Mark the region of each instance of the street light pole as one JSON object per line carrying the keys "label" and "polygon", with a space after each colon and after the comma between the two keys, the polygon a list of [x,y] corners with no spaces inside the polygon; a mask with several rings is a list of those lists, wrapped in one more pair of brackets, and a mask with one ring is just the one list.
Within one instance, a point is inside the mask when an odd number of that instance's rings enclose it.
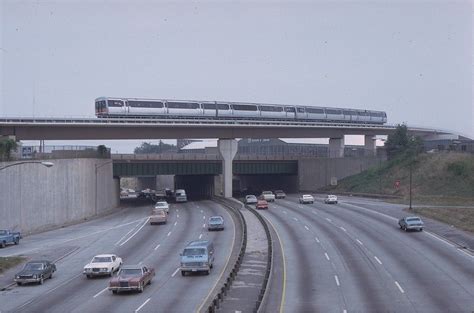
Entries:
{"label": "street light pole", "polygon": [[409,210],[412,210],[412,164],[413,166],[412,162],[410,162],[409,173]]}
{"label": "street light pole", "polygon": [[42,161],[20,161],[22,162],[18,162],[11,164],[5,166],[0,168],[0,171],[5,169],[11,167],[23,164],[27,164],[31,163],[40,164],[44,166],[49,168],[50,167],[54,166],[54,163],[50,162]]}

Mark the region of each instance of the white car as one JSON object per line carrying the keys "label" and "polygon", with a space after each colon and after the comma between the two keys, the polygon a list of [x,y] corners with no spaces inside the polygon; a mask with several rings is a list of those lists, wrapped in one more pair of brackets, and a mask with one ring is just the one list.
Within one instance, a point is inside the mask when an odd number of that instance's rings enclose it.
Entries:
{"label": "white car", "polygon": [[169,204],[165,201],[158,201],[155,205],[155,209],[163,209],[168,215],[169,211]]}
{"label": "white car", "polygon": [[268,202],[274,202],[275,200],[275,195],[270,191],[263,191],[261,195],[261,197],[262,199],[267,201]]}
{"label": "white car", "polygon": [[108,276],[112,276],[114,272],[118,271],[122,263],[122,259],[114,254],[104,254],[100,255],[95,255],[91,262],[84,266],[83,274],[88,278],[95,276],[102,276],[106,275]]}
{"label": "white car", "polygon": [[257,202],[257,197],[254,195],[246,195],[245,199],[245,203],[248,204],[256,204]]}
{"label": "white car", "polygon": [[308,203],[313,204],[314,202],[314,197],[311,195],[301,195],[299,199],[299,203],[303,204]]}
{"label": "white car", "polygon": [[327,196],[324,200],[325,203],[329,204],[333,203],[331,204],[336,204],[338,203],[338,199],[336,195],[327,195]]}

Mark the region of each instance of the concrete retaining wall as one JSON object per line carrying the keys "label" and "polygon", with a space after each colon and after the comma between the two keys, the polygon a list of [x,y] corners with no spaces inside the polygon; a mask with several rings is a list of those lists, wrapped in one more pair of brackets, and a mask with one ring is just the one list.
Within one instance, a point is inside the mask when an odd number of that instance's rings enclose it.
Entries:
{"label": "concrete retaining wall", "polygon": [[359,173],[373,166],[378,166],[383,159],[376,157],[366,157],[362,158],[328,158],[306,159],[302,159],[298,161],[299,183],[299,191],[313,191],[317,189],[331,184],[331,180],[339,180],[345,177]]}
{"label": "concrete retaining wall", "polygon": [[[111,210],[119,206],[119,180],[113,178],[111,161],[106,159],[57,159],[52,161],[55,165],[50,168],[37,164],[22,164],[0,171],[0,229],[11,229],[18,230],[26,234],[80,221],[85,219]],[[9,163],[0,163],[1,167]],[[97,187],[97,195],[95,191]]]}

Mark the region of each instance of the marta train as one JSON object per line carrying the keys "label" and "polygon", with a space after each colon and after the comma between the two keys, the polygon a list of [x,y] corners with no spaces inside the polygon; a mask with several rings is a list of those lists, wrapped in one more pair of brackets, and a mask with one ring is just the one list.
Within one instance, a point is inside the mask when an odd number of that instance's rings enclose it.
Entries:
{"label": "marta train", "polygon": [[335,122],[351,123],[382,124],[387,122],[386,112],[369,110],[305,106],[262,104],[252,103],[197,101],[165,100],[124,98],[100,97],[95,100],[95,113],[97,117],[102,118],[126,117],[173,118],[237,119],[279,120],[290,121]]}

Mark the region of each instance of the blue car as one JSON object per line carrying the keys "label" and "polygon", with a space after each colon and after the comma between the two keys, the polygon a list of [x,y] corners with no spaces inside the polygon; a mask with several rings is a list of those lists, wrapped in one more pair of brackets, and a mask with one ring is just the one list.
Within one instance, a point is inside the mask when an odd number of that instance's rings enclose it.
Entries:
{"label": "blue car", "polygon": [[423,231],[424,225],[424,224],[420,218],[415,216],[411,216],[413,217],[405,217],[399,220],[399,226],[401,229],[406,231],[413,230]]}

